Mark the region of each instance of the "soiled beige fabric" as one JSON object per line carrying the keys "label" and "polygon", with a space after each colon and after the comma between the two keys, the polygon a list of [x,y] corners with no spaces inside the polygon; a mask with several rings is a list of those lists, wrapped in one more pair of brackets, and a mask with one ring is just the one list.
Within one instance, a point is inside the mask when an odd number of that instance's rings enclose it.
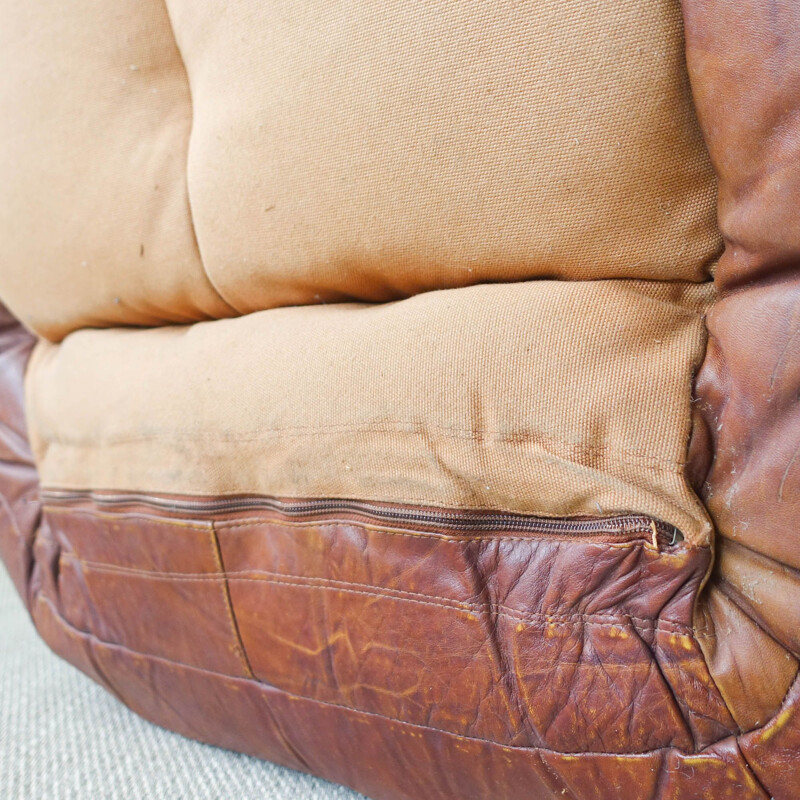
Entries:
{"label": "soiled beige fabric", "polygon": [[[82,326],[161,323],[230,315],[235,312],[215,294],[204,273],[238,312],[329,300],[386,300],[438,288],[540,277],[587,279],[618,277],[702,280],[720,247],[714,209],[715,181],[698,131],[687,85],[678,0],[498,0],[492,3],[391,0],[167,1],[169,16],[159,0],[76,0],[68,3],[0,1],[0,295],[32,328],[53,339]],[[195,245],[185,186],[190,199],[202,263]]]}
{"label": "soiled beige fabric", "polygon": [[0,0],[0,265],[0,293],[4,302],[24,323],[46,336],[57,338],[78,325],[146,324],[220,317],[234,313],[219,297],[204,274],[194,238],[186,188],[187,143],[191,122],[191,105],[185,73],[162,0],[37,0],[31,3]]}
{"label": "soiled beige fabric", "polygon": [[666,520],[698,542],[707,536],[706,518],[682,476],[689,428],[691,375],[703,351],[704,329],[700,313],[710,296],[710,285],[630,281],[538,283],[490,285],[426,293],[404,301],[376,306],[354,304],[277,309],[228,320],[149,330],[79,331],[59,345],[40,344],[28,371],[27,412],[43,486],[54,488],[110,489],[210,495],[248,493],[305,497],[344,497],[470,508],[504,509],[557,516],[635,511]]}

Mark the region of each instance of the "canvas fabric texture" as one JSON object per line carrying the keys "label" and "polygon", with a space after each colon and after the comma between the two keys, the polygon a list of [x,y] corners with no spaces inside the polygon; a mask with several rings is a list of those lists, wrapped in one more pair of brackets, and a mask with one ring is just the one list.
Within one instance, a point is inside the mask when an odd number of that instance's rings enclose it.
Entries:
{"label": "canvas fabric texture", "polygon": [[715,214],[716,184],[693,110],[684,59],[680,9],[677,0],[520,3],[514,0],[486,4],[390,0],[311,2],[189,2],[77,0],[67,9],[51,0],[33,4],[5,3],[0,41],[0,296],[25,324],[53,341],[80,327],[182,323],[295,304],[392,300],[435,289],[540,278],[583,280],[615,278],[704,281],[722,249]]}
{"label": "canvas fabric texture", "polygon": [[691,540],[701,542],[709,536],[706,516],[684,477],[692,376],[705,348],[702,312],[711,298],[710,285],[632,281],[582,282],[538,281],[429,292],[400,302],[377,305],[340,304],[270,310],[235,319],[147,330],[85,330],[71,334],[60,345],[39,344],[27,374],[27,414],[42,485],[50,488],[108,489],[201,495],[258,494],[298,497],[339,497],[462,508],[491,508],[553,516],[600,515],[632,511],[648,514],[677,526]]}
{"label": "canvas fabric texture", "polygon": [[0,295],[18,319],[41,335],[58,338],[74,327],[131,323],[147,325],[216,317],[232,312],[216,293],[204,273],[194,237],[186,187],[186,159],[191,120],[191,97],[162,0],[78,0],[66,6],[48,0],[34,4],[3,3],[0,35],[0,187]]}

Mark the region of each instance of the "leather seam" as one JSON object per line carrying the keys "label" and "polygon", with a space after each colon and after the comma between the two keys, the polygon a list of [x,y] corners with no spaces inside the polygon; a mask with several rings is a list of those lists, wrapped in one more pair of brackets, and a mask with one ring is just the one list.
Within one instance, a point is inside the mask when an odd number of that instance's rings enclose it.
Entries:
{"label": "leather seam", "polygon": [[[670,557],[670,553],[655,549],[649,539],[633,539],[627,542],[617,543],[605,540],[600,536],[596,538],[562,537],[546,535],[510,536],[497,533],[487,536],[452,536],[424,531],[412,532],[360,522],[354,523],[352,519],[295,521],[291,520],[271,520],[267,517],[238,520],[215,520],[206,524],[188,522],[172,517],[132,513],[110,513],[88,508],[69,508],[45,505],[44,510],[48,513],[56,513],[60,515],[86,515],[105,519],[144,520],[155,524],[168,523],[184,527],[207,531],[207,526],[213,524],[216,529],[228,530],[274,524],[284,527],[304,529],[315,528],[324,529],[343,525],[356,526],[360,529],[380,533],[454,544],[467,544],[475,542],[518,541],[536,542],[541,541],[582,542],[615,549],[630,549],[640,547],[662,558]],[[708,545],[696,545],[684,540],[680,545],[682,551],[695,552],[708,549]]]}
{"label": "leather seam", "polygon": [[254,677],[242,640],[233,609],[228,582],[225,576],[218,539],[212,522],[209,531],[214,560],[221,580],[220,585],[223,597],[223,603],[226,609],[235,645],[236,652],[246,676]]}
{"label": "leather seam", "polygon": [[[601,535],[596,538],[564,537],[546,535],[512,536],[497,534],[486,536],[450,536],[443,534],[422,531],[416,532],[398,530],[394,528],[358,523],[359,528],[384,534],[426,539],[453,544],[467,544],[475,542],[518,541],[534,542],[541,541],[582,542],[615,549],[630,549],[641,547],[661,556],[670,555],[654,548],[650,539],[635,539],[622,543],[617,543],[604,540]],[[289,520],[281,520],[276,523],[282,527],[303,528],[325,528],[343,525],[353,525],[353,520],[332,520],[301,522]],[[227,530],[256,527],[270,522],[262,518],[250,518],[243,520],[221,521],[215,524]],[[684,540],[681,544],[683,549],[692,551],[704,549],[704,546],[696,546]]]}
{"label": "leather seam", "polygon": [[762,791],[764,800],[774,800],[772,793],[768,791],[762,782],[761,778],[757,774],[742,748],[738,736],[734,738],[734,744],[741,758],[747,774],[749,774],[758,790]]}
{"label": "leather seam", "polygon": [[[347,712],[377,718],[396,724],[429,731],[464,741],[469,741],[527,753],[545,752],[553,755],[572,757],[635,758],[654,754],[674,752],[690,757],[696,757],[705,751],[696,752],[683,750],[675,746],[669,745],[648,750],[619,752],[607,751],[559,751],[540,746],[523,747],[519,745],[507,744],[486,738],[466,736],[442,729],[407,721],[370,711],[359,709],[290,692],[256,678],[251,679],[233,676],[134,650],[123,645],[107,642],[90,633],[85,632],[72,626],[60,613],[49,599],[39,594],[37,599],[48,604],[55,615],[62,624],[77,635],[91,639],[99,646],[128,653],[135,657],[143,658],[194,672],[228,680],[246,681],[279,694],[314,704],[340,709]],[[706,747],[706,751],[723,741],[736,738],[732,736],[728,736]]]}
{"label": "leather seam", "polygon": [[181,519],[173,517],[138,514],[112,513],[94,509],[76,508],[69,508],[44,504],[41,510],[49,515],[69,516],[81,514],[91,516],[99,519],[120,521],[137,520],[143,520],[167,524],[177,527],[191,529],[207,533],[214,522],[201,522]]}
{"label": "leather seam", "polygon": [[777,639],[773,633],[767,629],[761,621],[753,615],[752,611],[742,604],[739,591],[723,577],[715,583],[715,587],[735,608],[745,616],[763,633],[783,650],[797,660],[800,660],[800,653],[788,646],[783,642]]}
{"label": "leather seam", "polygon": [[609,615],[576,614],[572,615],[552,615],[535,612],[521,612],[500,604],[471,604],[443,597],[406,592],[402,590],[386,590],[382,587],[370,587],[365,584],[356,584],[326,579],[276,573],[265,573],[273,577],[241,577],[247,575],[252,575],[254,571],[209,573],[168,573],[137,569],[84,560],[70,553],[65,553],[64,557],[78,562],[92,570],[123,575],[134,575],[143,579],[156,580],[174,580],[188,582],[219,581],[251,582],[290,586],[295,588],[326,589],[368,596],[399,600],[458,611],[481,613],[493,613],[513,620],[534,623],[538,621],[563,627],[578,627],[583,623],[620,630],[634,622],[644,629],[693,637],[692,627],[663,620],[654,620],[626,615],[621,617]]}

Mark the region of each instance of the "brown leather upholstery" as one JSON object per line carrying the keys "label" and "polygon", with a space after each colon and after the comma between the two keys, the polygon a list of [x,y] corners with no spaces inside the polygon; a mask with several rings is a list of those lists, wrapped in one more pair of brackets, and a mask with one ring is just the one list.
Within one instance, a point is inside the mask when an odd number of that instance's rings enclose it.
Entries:
{"label": "brown leather upholstery", "polygon": [[698,624],[709,633],[705,647],[717,684],[738,721],[746,728],[762,723],[774,713],[797,669],[799,613],[795,599],[800,589],[800,540],[797,533],[800,510],[800,427],[797,414],[800,373],[798,302],[800,298],[800,218],[796,212],[800,189],[800,8],[794,3],[741,2],[684,2],[689,68],[701,124],[719,180],[720,225],[727,247],[715,274],[720,297],[708,316],[709,341],[706,359],[697,379],[699,438],[709,442],[714,461],[698,488],[717,526],[717,559],[711,584],[698,606]]}
{"label": "brown leather upholstery", "polygon": [[35,340],[0,304],[0,554],[21,596],[26,600],[33,562],[31,549],[36,529],[39,523],[38,479],[27,437],[24,411],[23,390],[24,371]]}
{"label": "brown leather upholstery", "polygon": [[[37,604],[46,604],[62,625],[97,642],[114,643],[121,653],[136,653],[209,672],[254,681],[298,698],[357,711],[431,731],[508,746],[570,752],[626,753],[673,747],[693,753],[737,730],[710,678],[690,624],[694,598],[708,565],[709,550],[677,545],[654,549],[649,525],[632,541],[611,543],[600,538],[570,539],[551,534],[519,536],[486,529],[455,534],[371,522],[218,515],[185,519],[156,518],[141,508],[107,514],[90,503],[80,508],[45,505],[46,527],[37,544]],[[123,681],[116,691],[128,695]]]}

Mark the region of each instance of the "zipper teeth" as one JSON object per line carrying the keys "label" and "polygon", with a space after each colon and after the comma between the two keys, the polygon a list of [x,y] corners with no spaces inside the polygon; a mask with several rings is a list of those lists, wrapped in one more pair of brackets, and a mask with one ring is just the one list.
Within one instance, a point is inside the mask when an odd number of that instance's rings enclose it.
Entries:
{"label": "zipper teeth", "polygon": [[584,518],[558,519],[505,512],[460,511],[411,509],[350,500],[320,499],[292,501],[266,497],[234,497],[206,500],[182,498],[156,497],[134,493],[124,494],[48,490],[41,492],[41,499],[46,502],[63,503],[92,502],[102,506],[141,505],[161,510],[180,513],[208,514],[218,512],[232,513],[250,510],[269,510],[288,517],[319,516],[338,513],[347,513],[384,522],[402,522],[459,531],[492,530],[510,532],[556,534],[578,536],[600,535],[626,537],[638,534],[650,538],[655,530],[661,539],[674,540],[676,533],[673,527],[642,515],[620,515],[602,518]]}

